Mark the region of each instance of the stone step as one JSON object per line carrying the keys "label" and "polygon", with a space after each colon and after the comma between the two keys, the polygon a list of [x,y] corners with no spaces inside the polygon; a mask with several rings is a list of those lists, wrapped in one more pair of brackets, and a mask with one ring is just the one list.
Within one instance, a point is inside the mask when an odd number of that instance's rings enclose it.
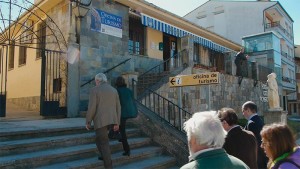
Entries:
{"label": "stone step", "polygon": [[70,134],[79,133],[83,133],[87,131],[83,125],[82,127],[78,127],[60,128],[48,129],[46,130],[42,129],[34,130],[16,131],[8,132],[1,132],[0,135],[0,141],[5,141],[19,139],[23,139],[30,138],[47,136],[52,135],[57,135],[55,136]]}
{"label": "stone step", "polygon": [[[49,149],[67,146],[78,145],[83,144],[94,143],[95,141],[95,136],[94,131],[89,131],[89,132],[85,130],[85,133],[73,134],[55,136],[43,137],[32,138],[4,141],[0,142],[0,157],[5,155],[14,154],[26,153],[40,150],[45,149],[43,150]],[[135,128],[128,128],[127,130],[126,128],[127,137],[134,137],[138,136],[142,133],[139,129]]]}
{"label": "stone step", "polygon": [[[65,135],[72,134],[86,133],[87,131],[85,127],[85,121],[83,121],[81,126],[74,126],[77,125],[71,126],[52,126],[54,128],[36,128],[32,127],[24,128],[18,128],[15,130],[11,129],[13,130],[1,131],[0,134],[0,142],[5,141],[20,139],[32,138],[41,137],[46,137],[50,135],[53,136]],[[127,120],[126,125],[127,128],[131,128],[135,127],[134,122],[132,122],[132,119],[128,119],[130,120]]]}
{"label": "stone step", "polygon": [[[151,146],[146,146],[144,147],[136,148],[132,148],[131,150],[131,154],[128,158],[128,156],[123,156],[122,154],[122,150],[118,152],[112,153],[112,159],[114,167],[118,167],[118,166],[122,168],[125,164],[126,165],[130,163],[133,163],[147,159],[155,157],[160,157],[163,150],[159,147]],[[103,161],[97,159],[97,156],[94,157],[88,158],[71,161],[45,166],[40,167],[37,169],[50,169],[57,168],[62,169],[66,168],[79,169],[103,168],[104,168],[103,163]]]}
{"label": "stone step", "polygon": [[[92,157],[97,156],[96,151],[97,151],[95,143],[90,144],[78,145],[59,148],[55,148],[47,150],[43,150],[34,152],[5,156],[0,158],[0,168],[34,168],[45,165],[79,159]],[[131,148],[141,147],[147,145],[151,143],[151,138],[129,138],[128,141]],[[122,150],[122,144],[116,140],[114,141],[110,141],[111,152],[116,152]]]}
{"label": "stone step", "polygon": [[[176,158],[169,156],[164,155],[161,155],[157,156],[136,161],[123,165],[118,166],[113,169],[139,169],[143,168],[152,169],[165,169],[167,168],[176,166]],[[178,166],[177,168],[179,168]]]}

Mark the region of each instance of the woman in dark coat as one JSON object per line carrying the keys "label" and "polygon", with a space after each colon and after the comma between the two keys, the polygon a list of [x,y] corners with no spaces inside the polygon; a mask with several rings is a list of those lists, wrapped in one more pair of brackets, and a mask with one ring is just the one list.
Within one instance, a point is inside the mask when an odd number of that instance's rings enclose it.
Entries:
{"label": "woman in dark coat", "polygon": [[125,81],[123,77],[119,76],[116,81],[116,85],[120,101],[121,107],[121,119],[120,130],[122,137],[121,141],[123,146],[124,151],[123,155],[126,156],[130,156],[130,148],[127,140],[126,129],[126,120],[129,118],[133,118],[137,116],[137,109],[135,101],[133,96],[133,92],[128,88],[127,89]]}

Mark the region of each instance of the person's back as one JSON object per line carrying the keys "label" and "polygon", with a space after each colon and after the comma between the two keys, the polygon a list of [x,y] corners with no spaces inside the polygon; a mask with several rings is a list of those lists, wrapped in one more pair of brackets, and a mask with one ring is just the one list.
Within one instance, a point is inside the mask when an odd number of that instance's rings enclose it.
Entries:
{"label": "person's back", "polygon": [[244,162],[252,169],[256,169],[257,167],[257,161],[256,163],[257,157],[257,144],[256,139],[253,133],[249,131],[247,131],[243,129],[239,126],[237,126],[229,131],[227,136],[225,139],[225,143],[223,146],[227,153],[233,156],[238,158]]}
{"label": "person's back", "polygon": [[124,86],[125,87],[117,87],[117,89],[119,96],[121,107],[121,117],[124,118],[132,117],[136,115],[137,114],[137,110],[135,101],[133,96],[133,92],[128,88]]}
{"label": "person's back", "polygon": [[267,167],[267,158],[263,151],[264,150],[260,147],[261,143],[261,137],[260,133],[264,124],[261,118],[258,116],[257,111],[257,106],[254,102],[250,101],[248,101],[244,103],[242,107],[243,114],[248,121],[246,127],[245,125],[245,130],[251,131],[255,136],[257,141],[257,162],[258,168],[262,168],[263,169]]}
{"label": "person's back", "polygon": [[223,128],[220,120],[217,116],[215,111],[208,111],[204,112],[194,113],[192,117],[184,123],[184,129],[187,134],[189,151],[190,155],[189,158],[190,162],[187,164],[181,167],[181,169],[208,169],[212,168],[221,169],[250,169],[244,162],[239,159],[228,154],[226,152],[222,147],[225,141],[226,133]]}
{"label": "person's back", "polygon": [[216,149],[202,153],[196,157],[196,160],[189,163],[181,167],[181,169],[247,169],[249,168],[244,162],[237,158],[231,155],[227,154],[225,150],[221,148],[220,149]]}
{"label": "person's back", "polygon": [[236,157],[246,163],[250,168],[257,169],[257,144],[256,139],[253,133],[249,131],[247,131],[241,128],[242,127],[238,125],[238,117],[234,109],[226,107],[224,107],[218,111],[218,116],[222,124],[223,128],[227,131],[227,135],[225,139],[225,142],[223,146],[227,153],[235,157]]}
{"label": "person's back", "polygon": [[[114,124],[118,124],[120,119],[119,115],[122,115],[115,112],[119,112],[118,108],[121,109],[120,105],[119,104],[119,97],[117,91],[117,90],[107,83],[104,83],[99,85],[92,88],[90,92],[91,92],[94,97],[94,99],[90,99],[90,103],[88,104],[94,104],[98,106],[89,106],[87,117],[89,119],[93,119],[93,117],[89,117],[93,115],[95,120],[94,123],[95,128],[99,128],[107,125]],[[88,113],[91,112],[95,112],[95,114],[93,113]],[[97,110],[92,110],[95,109]]]}
{"label": "person's back", "polygon": [[121,117],[121,108],[118,94],[116,89],[115,89],[107,83],[107,79],[106,75],[102,73],[98,73],[95,77],[95,82],[96,86],[91,89],[89,96],[89,100],[88,109],[86,117],[86,129],[89,130],[91,129],[91,124],[94,123],[94,128],[96,136],[95,140],[98,151],[100,156],[98,158],[99,160],[103,160],[104,166],[106,168],[112,169],[111,150],[110,152],[109,140],[107,130],[110,126],[115,131],[119,130],[119,126]]}

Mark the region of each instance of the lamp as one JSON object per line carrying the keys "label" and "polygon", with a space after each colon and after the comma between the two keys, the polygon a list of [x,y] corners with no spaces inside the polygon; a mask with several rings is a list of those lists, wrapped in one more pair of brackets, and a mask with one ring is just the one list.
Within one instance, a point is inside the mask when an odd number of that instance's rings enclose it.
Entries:
{"label": "lamp", "polygon": [[[74,13],[75,17],[75,29],[76,43],[80,44],[80,33],[77,32],[80,31],[80,22],[82,18],[84,18],[89,10],[89,7],[92,1],[93,0],[70,0],[71,3],[72,13]],[[79,24],[78,22],[79,20]]]}
{"label": "lamp", "polygon": [[72,10],[76,17],[81,19],[81,18],[85,17],[85,16],[89,10],[89,7],[92,1],[93,0],[70,0],[72,3]]}

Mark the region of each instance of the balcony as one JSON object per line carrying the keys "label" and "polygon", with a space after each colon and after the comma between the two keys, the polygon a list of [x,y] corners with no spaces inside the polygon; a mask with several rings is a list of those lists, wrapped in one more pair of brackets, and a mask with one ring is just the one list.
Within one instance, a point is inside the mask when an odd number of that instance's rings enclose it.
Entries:
{"label": "balcony", "polygon": [[288,77],[282,76],[282,81],[285,82],[293,84],[296,84],[296,81],[295,80]]}
{"label": "balcony", "polygon": [[286,29],[282,27],[279,21],[275,22],[268,23],[265,25],[265,29],[278,28],[291,40],[293,40],[293,35],[289,33]]}
{"label": "balcony", "polygon": [[285,52],[281,51],[281,55],[289,60],[294,63],[295,62],[293,57],[289,55]]}

